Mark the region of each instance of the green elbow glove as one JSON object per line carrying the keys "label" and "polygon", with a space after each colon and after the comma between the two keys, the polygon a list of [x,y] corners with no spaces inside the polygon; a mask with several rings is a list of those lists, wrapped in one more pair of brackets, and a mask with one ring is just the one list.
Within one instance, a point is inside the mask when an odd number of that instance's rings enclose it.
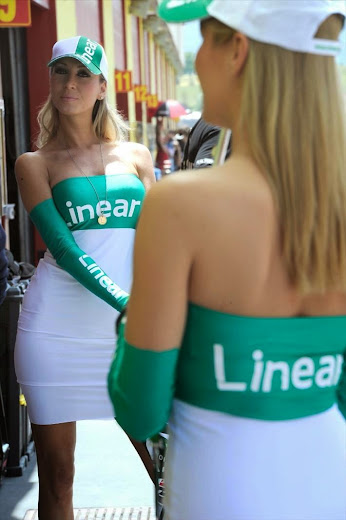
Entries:
{"label": "green elbow glove", "polygon": [[162,430],[168,421],[174,392],[175,372],[179,352],[178,348],[160,352],[139,349],[129,344],[125,339],[125,324],[126,318],[123,318],[119,329],[117,349],[115,358],[112,363],[108,377],[108,386],[109,394],[113,404],[117,421],[124,430],[128,434],[136,440],[144,441]]}
{"label": "green elbow glove", "polygon": [[86,288],[109,304],[118,311],[121,311],[126,305],[129,295],[113,282],[100,267],[96,264],[92,258],[79,248],[65,222],[55,206],[53,199],[47,199],[34,207],[30,214],[31,219],[37,228],[49,250],[55,259],[58,265],[65,270]]}
{"label": "green elbow glove", "polygon": [[344,359],[342,368],[342,372],[337,388],[337,400],[338,406],[340,411],[346,420],[346,349],[344,352]]}

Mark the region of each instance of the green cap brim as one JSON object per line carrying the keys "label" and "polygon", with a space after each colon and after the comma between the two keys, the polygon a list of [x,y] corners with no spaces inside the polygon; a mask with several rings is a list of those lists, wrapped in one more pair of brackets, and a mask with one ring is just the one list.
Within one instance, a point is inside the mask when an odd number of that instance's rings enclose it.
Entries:
{"label": "green cap brim", "polygon": [[50,67],[55,63],[60,60],[66,57],[72,58],[75,59],[84,65],[92,74],[96,75],[100,75],[101,73],[100,69],[91,62],[87,64],[82,58],[74,54],[65,54],[65,55],[57,57],[57,58],[51,60],[46,66]]}
{"label": "green cap brim", "polygon": [[211,16],[208,13],[207,8],[213,0],[163,0],[158,8],[158,15],[164,20],[169,23],[175,23],[186,22]]}

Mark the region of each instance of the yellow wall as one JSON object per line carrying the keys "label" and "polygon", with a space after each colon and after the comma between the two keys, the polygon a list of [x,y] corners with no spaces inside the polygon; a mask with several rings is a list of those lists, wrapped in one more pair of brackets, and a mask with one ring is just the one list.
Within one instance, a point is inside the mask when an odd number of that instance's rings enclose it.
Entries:
{"label": "yellow wall", "polygon": [[156,70],[157,90],[158,100],[161,101],[163,100],[162,82],[161,65],[161,61],[160,48],[155,44],[156,65]]}
{"label": "yellow wall", "polygon": [[[144,39],[143,22],[141,18],[139,21],[139,39],[140,61],[141,84],[144,84],[145,72],[145,67],[144,44]],[[148,146],[147,123],[147,106],[146,102],[142,102],[142,128],[143,144]],[[149,90],[149,85],[147,85],[147,89]]]}
{"label": "yellow wall", "polygon": [[75,0],[55,0],[56,4],[56,12],[57,34],[57,38],[58,40],[71,37],[77,34],[77,24],[76,9]]}
{"label": "yellow wall", "polygon": [[[127,70],[133,71],[133,58],[132,35],[132,22],[130,10],[130,0],[124,0],[125,25],[126,57],[127,66]],[[130,140],[135,142],[136,138],[136,123],[135,100],[134,91],[130,91],[128,94],[128,112],[130,131]]]}
{"label": "yellow wall", "polygon": [[114,43],[113,20],[113,16],[112,3],[108,0],[103,0],[103,20],[104,46],[108,62],[109,72],[107,94],[109,103],[114,107],[116,106],[116,101],[115,80],[114,76],[115,64]]}
{"label": "yellow wall", "polygon": [[158,94],[158,91],[156,83],[156,73],[157,73],[155,65],[155,47],[153,35],[150,31],[149,34],[149,39],[150,71],[150,81],[151,85],[150,90],[151,90],[150,94]]}
{"label": "yellow wall", "polygon": [[166,60],[164,51],[160,48],[159,49],[160,68],[161,70],[161,78],[162,98],[161,96],[162,101],[164,101],[168,98],[167,93],[167,83],[166,64]]}

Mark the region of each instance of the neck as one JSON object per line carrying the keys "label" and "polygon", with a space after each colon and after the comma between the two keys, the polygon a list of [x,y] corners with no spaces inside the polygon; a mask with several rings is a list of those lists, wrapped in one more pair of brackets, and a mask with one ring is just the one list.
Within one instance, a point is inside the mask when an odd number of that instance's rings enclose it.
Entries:
{"label": "neck", "polygon": [[85,118],[72,118],[60,115],[60,125],[57,136],[59,141],[63,147],[74,148],[88,148],[99,143],[100,140],[96,136],[89,118],[86,123]]}
{"label": "neck", "polygon": [[232,156],[240,156],[247,157],[251,159],[251,155],[248,140],[246,135],[244,131],[241,131],[237,125],[234,125],[232,129]]}

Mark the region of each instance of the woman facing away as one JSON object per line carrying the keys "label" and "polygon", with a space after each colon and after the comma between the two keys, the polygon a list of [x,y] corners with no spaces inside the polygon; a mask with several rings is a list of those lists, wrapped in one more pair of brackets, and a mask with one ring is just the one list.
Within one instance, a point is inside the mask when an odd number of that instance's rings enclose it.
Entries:
{"label": "woman facing away", "polygon": [[341,373],[346,344],[346,158],[344,109],[334,57],[340,46],[337,40],[345,18],[344,2],[321,0],[202,0],[179,2],[164,1],[160,11],[166,21],[177,22],[200,16],[203,41],[195,62],[204,95],[204,118],[210,123],[232,129],[232,155],[223,165],[200,171],[177,174],[153,187],[144,204],[136,237],[134,259],[134,281],[117,354],[109,374],[109,389],[120,425],[136,439],[145,439],[161,429],[168,419],[169,437],[165,471],[165,520],[343,520],[345,516],[345,461],[346,372]]}
{"label": "woman facing away", "polygon": [[40,131],[37,151],[20,156],[16,163],[16,175],[23,202],[48,248],[25,295],[18,326],[15,359],[16,372],[27,401],[37,453],[39,477],[39,519],[44,520],[73,520],[72,494],[77,420],[111,418],[114,414],[107,392],[107,372],[114,348],[114,322],[127,299],[132,281],[132,251],[137,221],[145,193],[154,182],[153,163],[148,149],[142,145],[124,141],[126,127],[119,114],[110,108],[107,101],[107,60],[102,45],[83,36],[58,41],[54,46],[50,69],[50,94],[39,114]]}

